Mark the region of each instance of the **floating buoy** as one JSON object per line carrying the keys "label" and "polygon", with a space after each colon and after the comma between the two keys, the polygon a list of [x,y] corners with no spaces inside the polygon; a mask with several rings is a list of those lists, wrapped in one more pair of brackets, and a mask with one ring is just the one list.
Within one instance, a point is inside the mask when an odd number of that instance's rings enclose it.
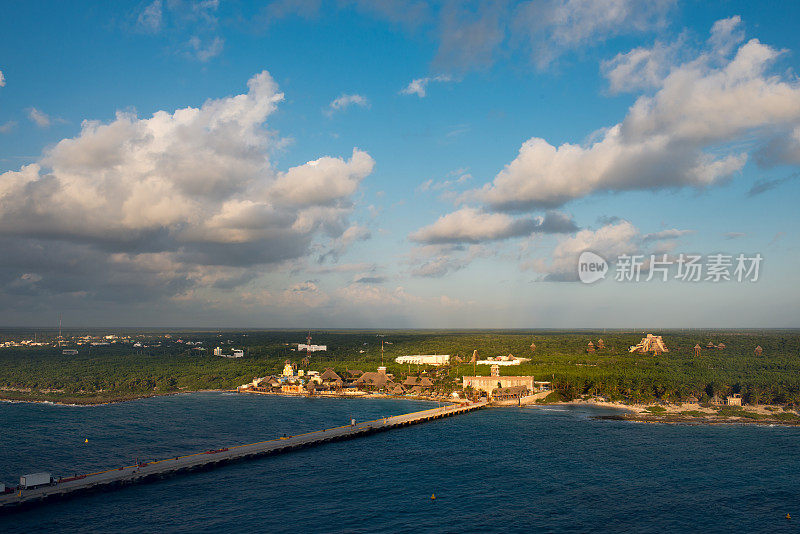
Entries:
{"label": "floating buoy", "polygon": [[88,443],[88,438],[86,438],[85,441],[85,443]]}
{"label": "floating buoy", "polygon": [[789,520],[791,519],[791,517],[789,513],[786,514],[786,519]]}
{"label": "floating buoy", "polygon": [[433,495],[432,493],[431,500],[436,500],[436,497],[434,493]]}

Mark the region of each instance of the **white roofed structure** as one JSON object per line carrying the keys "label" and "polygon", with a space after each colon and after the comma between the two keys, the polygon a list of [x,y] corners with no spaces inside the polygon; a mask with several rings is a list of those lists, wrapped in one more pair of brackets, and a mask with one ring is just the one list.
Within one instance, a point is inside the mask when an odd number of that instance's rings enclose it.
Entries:
{"label": "white roofed structure", "polygon": [[409,355],[405,356],[402,356],[395,358],[395,362],[399,364],[434,365],[439,366],[448,364],[451,356],[449,355]]}

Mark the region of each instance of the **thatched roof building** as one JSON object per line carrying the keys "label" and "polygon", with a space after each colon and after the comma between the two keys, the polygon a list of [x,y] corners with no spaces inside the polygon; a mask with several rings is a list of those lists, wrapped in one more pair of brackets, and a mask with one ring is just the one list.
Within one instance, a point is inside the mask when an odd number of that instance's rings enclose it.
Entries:
{"label": "thatched roof building", "polygon": [[327,367],[320,377],[324,382],[331,382],[339,380],[340,381],[342,380],[340,376],[331,368]]}

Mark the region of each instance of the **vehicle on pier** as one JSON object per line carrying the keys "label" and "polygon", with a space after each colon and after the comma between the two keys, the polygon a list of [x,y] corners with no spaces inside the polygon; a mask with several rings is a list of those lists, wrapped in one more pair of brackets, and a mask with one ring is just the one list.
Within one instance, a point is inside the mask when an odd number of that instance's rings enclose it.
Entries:
{"label": "vehicle on pier", "polygon": [[20,477],[20,487],[23,489],[30,489],[42,486],[54,484],[55,482],[50,473],[44,472],[40,472],[38,473],[28,474]]}

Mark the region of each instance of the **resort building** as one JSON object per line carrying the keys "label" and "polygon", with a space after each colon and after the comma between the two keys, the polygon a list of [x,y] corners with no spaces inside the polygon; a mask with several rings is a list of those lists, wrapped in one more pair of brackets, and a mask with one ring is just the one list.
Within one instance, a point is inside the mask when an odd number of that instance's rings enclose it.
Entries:
{"label": "resort building", "polygon": [[463,376],[463,387],[466,388],[470,387],[474,390],[484,392],[490,395],[496,389],[523,387],[530,391],[535,391],[535,382],[533,376]]}
{"label": "resort building", "polygon": [[497,357],[485,360],[478,360],[476,363],[479,365],[488,365],[511,366],[515,366],[525,362],[530,361],[530,358],[518,358],[510,354],[507,356],[497,356]]}
{"label": "resort building", "polygon": [[399,364],[435,365],[437,366],[449,364],[451,355],[409,355],[407,356],[402,356],[395,358],[395,362]]}

